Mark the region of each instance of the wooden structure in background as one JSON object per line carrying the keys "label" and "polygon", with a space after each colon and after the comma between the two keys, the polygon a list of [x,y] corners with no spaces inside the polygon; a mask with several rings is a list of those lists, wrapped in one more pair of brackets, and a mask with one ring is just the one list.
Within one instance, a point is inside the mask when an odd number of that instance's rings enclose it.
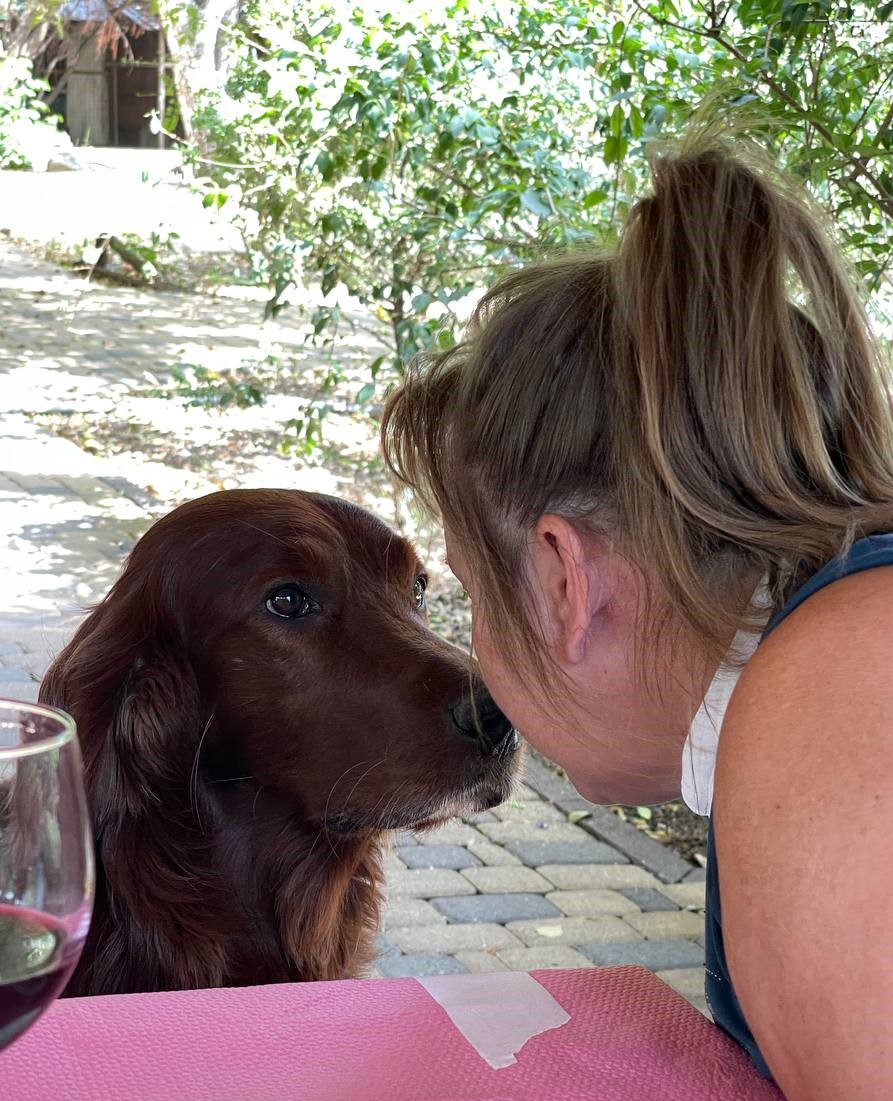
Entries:
{"label": "wooden structure in background", "polygon": [[[61,115],[74,144],[97,146],[165,147],[165,135],[151,133],[148,116],[154,111],[170,125],[171,106],[177,108],[173,66],[169,60],[163,28],[147,3],[117,4],[112,0],[69,0],[60,10],[64,31],[47,53],[55,55],[43,65],[55,91],[53,107]],[[178,130],[178,121],[171,128]]]}

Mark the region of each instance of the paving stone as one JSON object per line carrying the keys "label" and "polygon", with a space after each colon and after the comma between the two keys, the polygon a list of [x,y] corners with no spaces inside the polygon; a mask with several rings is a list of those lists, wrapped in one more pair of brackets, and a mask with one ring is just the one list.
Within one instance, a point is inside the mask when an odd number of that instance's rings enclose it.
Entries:
{"label": "paving stone", "polygon": [[702,882],[682,882],[684,883],[662,886],[661,892],[682,908],[686,908],[704,910],[706,905],[706,884]]}
{"label": "paving stone", "polygon": [[520,859],[525,865],[536,868],[551,864],[590,864],[601,863],[605,864],[626,863],[627,858],[609,846],[588,838],[577,841],[511,841],[506,843],[505,848]]}
{"label": "paving stone", "polygon": [[400,956],[399,950],[387,937],[380,933],[376,938],[375,944],[376,948],[377,958],[383,957]]}
{"label": "paving stone", "polygon": [[43,496],[50,496],[67,500],[81,501],[78,495],[71,489],[57,480],[44,475],[15,472],[11,475],[7,472],[12,481],[30,497]]}
{"label": "paving stone", "polygon": [[448,845],[457,845],[466,846],[483,837],[476,828],[457,820],[453,820],[432,830],[419,832],[416,836],[419,843],[423,845],[435,846]]}
{"label": "paving stone", "polygon": [[574,796],[555,800],[555,805],[560,811],[566,815],[576,812],[585,811],[590,813],[594,805],[589,801],[579,796]]}
{"label": "paving stone", "polygon": [[655,971],[703,966],[704,958],[703,949],[690,940],[675,939],[660,941],[641,940],[629,942],[584,944],[579,946],[579,950],[597,965],[606,966],[639,965]]}
{"label": "paving stone", "polygon": [[8,659],[20,657],[25,653],[22,648],[16,641],[7,641],[0,642],[0,659]]}
{"label": "paving stone", "polygon": [[484,834],[492,841],[499,844],[506,844],[510,842],[557,842],[584,843],[587,839],[577,826],[572,825],[559,816],[557,821],[539,823],[526,821],[502,821],[494,823],[485,823],[480,826],[480,832]]}
{"label": "paving stone", "polygon": [[531,892],[544,894],[552,889],[551,884],[536,872],[529,868],[519,865],[507,865],[503,866],[470,868],[462,873],[477,889],[484,894],[497,893]]}
{"label": "paving stone", "polygon": [[393,852],[387,852],[382,858],[381,864],[386,880],[395,872],[405,870],[407,865],[403,862],[398,855]]}
{"label": "paving stone", "polygon": [[605,916],[600,918],[567,917],[559,919],[532,920],[509,923],[506,928],[528,946],[551,945],[577,945],[597,942],[636,941],[642,938],[620,918],[615,916]]}
{"label": "paving stone", "polygon": [[476,867],[481,863],[468,849],[457,845],[415,845],[398,850],[400,858],[408,868],[442,868],[458,870]]}
{"label": "paving stone", "polygon": [[490,823],[496,821],[497,819],[495,815],[488,811],[482,811],[464,818],[463,821],[469,824],[476,825],[482,823]]}
{"label": "paving stone", "polygon": [[643,912],[659,911],[672,911],[679,908],[673,900],[660,891],[652,888],[642,887],[633,887],[619,890],[621,894],[634,903]]}
{"label": "paving stone", "polygon": [[702,936],[704,932],[704,918],[702,914],[682,910],[674,912],[656,912],[624,915],[624,920],[634,929],[647,939],[656,940]]}
{"label": "paving stone", "polygon": [[0,631],[0,644],[13,642],[20,646],[26,653],[58,652],[63,648],[71,637],[72,631],[64,627],[50,626],[38,627],[17,627],[13,629],[7,628]]}
{"label": "paving stone", "polygon": [[382,977],[389,978],[427,977],[427,976],[465,973],[465,969],[459,961],[450,955],[427,953],[417,953],[386,958],[378,960],[376,965]]}
{"label": "paving stone", "polygon": [[534,824],[545,823],[567,823],[566,816],[553,806],[537,798],[530,800],[513,800],[494,808],[492,814],[501,821],[510,821],[529,822]]}
{"label": "paving stone", "polygon": [[397,870],[389,876],[386,883],[386,892],[389,897],[399,896],[421,898],[431,898],[452,895],[474,894],[474,887],[456,871],[445,869],[408,869],[404,871]]}
{"label": "paving stone", "polygon": [[506,949],[498,953],[500,959],[513,971],[530,971],[540,969],[575,969],[592,967],[592,962],[571,947],[561,945],[529,947],[518,949]]}
{"label": "paving stone", "polygon": [[29,684],[34,682],[35,678],[28,672],[25,669],[13,666],[8,666],[4,664],[0,669],[0,675],[4,683],[20,683]]}
{"label": "paving stone", "polygon": [[446,918],[432,907],[429,902],[414,898],[396,897],[388,900],[381,913],[381,926],[386,931],[395,927],[401,927],[421,925],[438,925],[446,923]]}
{"label": "paving stone", "polygon": [[657,878],[643,869],[631,864],[548,864],[537,868],[538,873],[562,890],[581,890],[601,888],[608,889],[643,888],[658,888],[661,884]]}
{"label": "paving stone", "polygon": [[15,700],[23,702],[37,702],[39,683],[32,681],[15,681],[11,682],[0,680],[0,698]]}
{"label": "paving stone", "polygon": [[579,827],[598,839],[616,848],[636,863],[650,871],[665,883],[674,883],[683,879],[691,869],[690,865],[669,848],[661,844],[622,820],[605,807],[593,807],[590,816],[580,822]]}
{"label": "paving stone", "polygon": [[555,917],[561,915],[561,911],[541,895],[529,893],[506,893],[477,895],[465,898],[452,897],[432,899],[432,904],[437,911],[445,915],[450,923],[488,923],[505,924],[526,919]]}
{"label": "paving stone", "polygon": [[422,926],[389,929],[388,938],[406,953],[428,952],[451,954],[463,950],[482,951],[523,946],[523,942],[505,927],[495,924],[472,924],[452,925],[448,924],[441,926]]}
{"label": "paving stone", "polygon": [[703,998],[705,979],[703,967],[694,967],[686,969],[660,970],[655,973],[657,977],[686,998]]}
{"label": "paving stone", "polygon": [[[114,492],[128,499],[133,503],[137,505],[140,510],[155,513],[163,511],[163,507],[157,498],[124,478],[118,476],[106,475],[100,480],[111,486]],[[152,518],[147,517],[147,521]]]}
{"label": "paving stone", "polygon": [[684,877],[683,882],[706,882],[706,868],[702,867],[695,867]]}
{"label": "paving stone", "polygon": [[549,893],[546,897],[563,913],[569,916],[593,917],[608,914],[618,915],[640,913],[636,904],[616,891],[599,889],[574,891],[557,891]]}
{"label": "paving stone", "polygon": [[577,793],[569,781],[558,776],[555,770],[545,765],[529,752],[525,760],[523,776],[525,783],[544,799],[555,802],[559,800],[578,797]]}
{"label": "paving stone", "polygon": [[509,967],[495,953],[486,951],[460,951],[455,953],[455,957],[469,973],[490,973],[500,971],[508,971]]}
{"label": "paving stone", "polygon": [[506,849],[491,842],[482,837],[468,844],[468,850],[481,860],[483,864],[491,866],[518,865],[522,863],[519,857],[510,852]]}

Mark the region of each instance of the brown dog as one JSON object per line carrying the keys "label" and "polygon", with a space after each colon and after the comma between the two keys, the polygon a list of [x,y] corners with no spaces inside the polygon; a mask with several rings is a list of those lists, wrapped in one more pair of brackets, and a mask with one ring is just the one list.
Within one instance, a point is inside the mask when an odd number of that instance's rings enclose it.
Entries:
{"label": "brown dog", "polygon": [[182,506],[153,526],[138,543],[117,583],[54,663],[41,686],[41,700],[69,711],[77,720],[96,841],[98,884],[94,917],[84,955],[67,991],[71,995],[342,978],[368,963],[378,919],[381,850],[389,829],[423,826],[499,803],[511,792],[519,739],[469,668],[469,658],[426,628],[425,575],[411,545],[360,508],[336,499],[294,491],[250,490],[217,493]]}

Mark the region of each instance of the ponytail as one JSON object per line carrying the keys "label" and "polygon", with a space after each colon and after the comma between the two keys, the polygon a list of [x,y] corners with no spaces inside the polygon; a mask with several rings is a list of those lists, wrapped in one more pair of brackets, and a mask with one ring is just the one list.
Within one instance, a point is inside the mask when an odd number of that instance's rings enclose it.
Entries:
{"label": "ponytail", "polygon": [[396,475],[436,507],[461,544],[508,662],[532,661],[544,673],[542,646],[530,617],[523,569],[525,537],[545,511],[557,512],[614,537],[626,553],[660,580],[670,606],[712,656],[721,656],[730,632],[749,620],[740,594],[768,574],[776,604],[801,572],[818,568],[863,534],[893,529],[893,429],[884,366],[853,281],[816,212],[792,184],[766,165],[703,133],[653,162],[652,192],[634,206],[615,253],[573,254],[510,274],[485,295],[464,341],[453,350],[417,359],[386,406],[382,429],[385,457]]}

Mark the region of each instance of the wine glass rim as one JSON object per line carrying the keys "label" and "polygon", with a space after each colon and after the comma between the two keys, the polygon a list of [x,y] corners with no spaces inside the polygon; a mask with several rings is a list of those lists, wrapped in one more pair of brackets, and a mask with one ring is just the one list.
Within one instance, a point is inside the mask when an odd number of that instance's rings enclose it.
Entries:
{"label": "wine glass rim", "polygon": [[41,716],[59,723],[60,729],[54,734],[45,736],[24,744],[13,746],[0,746],[0,761],[17,759],[28,756],[38,755],[63,746],[73,740],[76,734],[75,720],[64,711],[43,704],[3,697],[0,701],[0,717],[3,712],[16,710]]}

